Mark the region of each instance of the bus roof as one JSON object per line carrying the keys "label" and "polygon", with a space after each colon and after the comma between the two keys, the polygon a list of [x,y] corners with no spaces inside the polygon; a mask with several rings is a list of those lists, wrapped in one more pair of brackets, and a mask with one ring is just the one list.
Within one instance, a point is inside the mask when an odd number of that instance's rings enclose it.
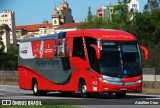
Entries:
{"label": "bus roof", "polygon": [[105,29],[85,29],[81,30],[77,30],[65,32],[61,32],[57,34],[52,34],[40,37],[34,38],[32,38],[24,39],[20,41],[21,43],[24,42],[36,41],[43,40],[56,39],[65,38],[78,37],[82,36],[86,36],[98,39],[99,40],[108,40],[123,41],[133,41],[137,40],[136,37],[129,33],[121,30]]}
{"label": "bus roof", "polygon": [[87,36],[101,40],[109,40],[124,41],[133,41],[137,40],[136,37],[129,33],[121,30],[107,29],[83,29],[85,30],[81,30],[71,31],[67,32],[66,35],[68,38],[71,37],[75,36],[74,37],[78,36],[76,37],[80,36],[77,34],[80,34],[82,36]]}
{"label": "bus roof", "polygon": [[20,39],[20,43],[24,42],[37,41],[42,40],[46,40],[55,39],[66,38],[66,32],[60,32],[62,33],[52,34],[51,34],[39,37],[33,38],[29,38],[21,40]]}

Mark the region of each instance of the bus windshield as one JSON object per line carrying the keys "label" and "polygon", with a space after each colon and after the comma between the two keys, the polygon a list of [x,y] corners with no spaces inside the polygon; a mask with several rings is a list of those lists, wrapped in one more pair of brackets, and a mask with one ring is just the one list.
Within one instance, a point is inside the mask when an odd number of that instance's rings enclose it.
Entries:
{"label": "bus windshield", "polygon": [[139,54],[138,44],[135,42],[113,42],[103,41],[102,44],[101,56],[100,63],[100,72],[101,74],[116,77],[128,77],[140,75],[142,73],[141,69],[140,52]]}

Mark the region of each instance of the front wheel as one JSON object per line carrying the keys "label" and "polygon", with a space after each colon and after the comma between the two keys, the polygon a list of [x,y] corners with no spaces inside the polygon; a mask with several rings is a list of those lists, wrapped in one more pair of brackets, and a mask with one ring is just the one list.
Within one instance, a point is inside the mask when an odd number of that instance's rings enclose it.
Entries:
{"label": "front wheel", "polygon": [[90,97],[91,95],[91,93],[87,92],[87,87],[85,83],[86,82],[82,82],[80,87],[80,91],[82,95],[82,97]]}
{"label": "front wheel", "polygon": [[124,98],[126,96],[126,92],[122,93],[116,93],[116,97],[119,98]]}

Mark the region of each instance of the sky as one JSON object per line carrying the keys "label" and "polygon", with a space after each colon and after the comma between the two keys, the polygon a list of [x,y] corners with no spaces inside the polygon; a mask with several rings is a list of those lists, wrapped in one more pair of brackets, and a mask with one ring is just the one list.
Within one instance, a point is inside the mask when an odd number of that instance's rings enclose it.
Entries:
{"label": "sky", "polygon": [[[0,12],[2,12],[4,10],[13,10],[15,13],[16,26],[19,25],[39,24],[43,22],[42,21],[46,20],[50,22],[51,22],[51,17],[53,13],[53,10],[55,6],[59,6],[62,1],[63,0],[0,0]],[[72,9],[72,15],[75,22],[80,22],[85,21],[86,17],[87,17],[88,9],[89,5],[91,8],[92,14],[96,15],[96,10],[100,7],[108,3],[112,3],[113,4],[117,2],[117,0],[67,0],[68,3],[70,8]],[[147,0],[139,0],[140,6],[140,10],[142,13],[144,5],[147,3]]]}

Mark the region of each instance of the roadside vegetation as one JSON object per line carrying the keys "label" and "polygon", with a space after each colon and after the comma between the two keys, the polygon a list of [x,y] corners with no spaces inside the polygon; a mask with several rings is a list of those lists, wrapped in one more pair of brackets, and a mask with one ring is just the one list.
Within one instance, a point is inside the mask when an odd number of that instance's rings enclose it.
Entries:
{"label": "roadside vegetation", "polygon": [[152,68],[156,67],[155,68],[156,70],[156,74],[160,74],[160,0],[148,0],[148,2],[144,7],[144,8],[143,12],[138,12],[133,10],[129,10],[127,4],[131,1],[129,0],[122,0],[116,8],[114,8],[114,12],[112,15],[112,19],[110,20],[104,19],[94,16],[91,12],[91,7],[89,7],[88,12],[87,21],[86,23],[82,23],[79,27],[79,29],[94,28],[116,29],[118,29],[126,31],[136,36],[139,41],[140,44],[143,45],[148,48],[150,53],[150,57],[149,61],[143,62],[143,67]]}
{"label": "roadside vegetation", "polygon": [[18,46],[11,45],[9,49],[8,49],[6,54],[4,51],[0,50],[0,70],[13,70],[11,71],[17,70],[18,66]]}

